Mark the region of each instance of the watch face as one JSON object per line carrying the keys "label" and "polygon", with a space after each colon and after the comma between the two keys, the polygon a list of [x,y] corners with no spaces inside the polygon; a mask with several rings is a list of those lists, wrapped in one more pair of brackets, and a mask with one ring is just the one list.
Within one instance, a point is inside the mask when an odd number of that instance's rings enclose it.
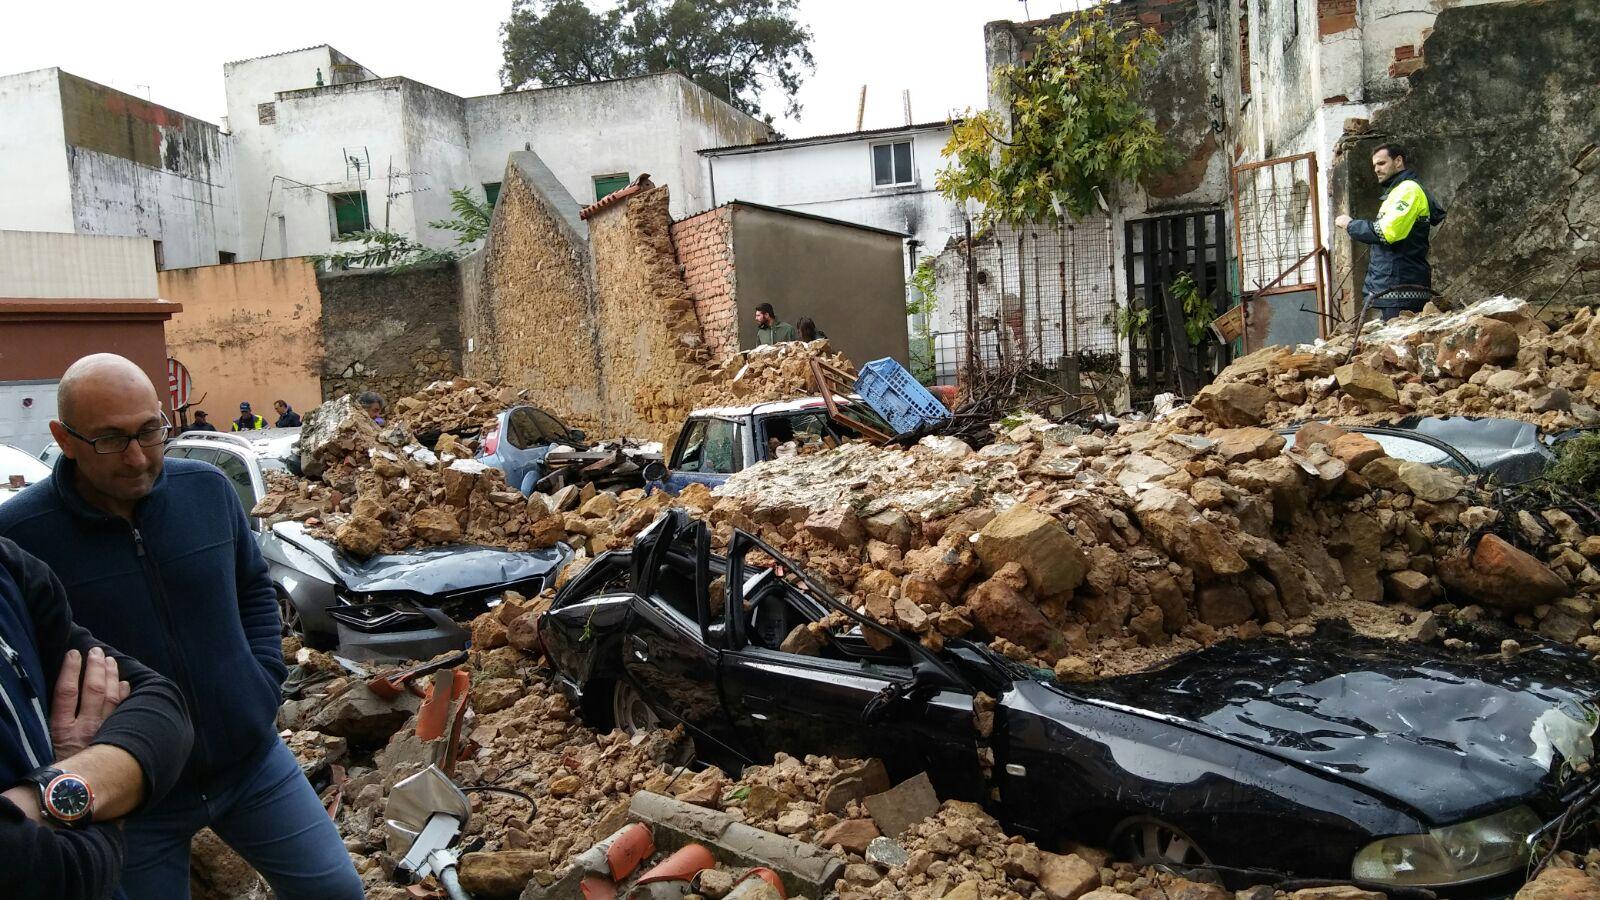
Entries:
{"label": "watch face", "polygon": [[86,782],[77,776],[69,775],[61,775],[51,782],[46,792],[46,800],[55,816],[63,820],[72,821],[82,818],[89,813],[92,803],[92,795]]}

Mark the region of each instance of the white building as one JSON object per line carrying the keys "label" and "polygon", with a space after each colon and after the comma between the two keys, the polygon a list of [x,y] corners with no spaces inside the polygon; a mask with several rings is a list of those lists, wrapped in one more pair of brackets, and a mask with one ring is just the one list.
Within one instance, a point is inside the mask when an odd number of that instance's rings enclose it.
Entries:
{"label": "white building", "polygon": [[759,203],[908,234],[907,274],[921,256],[937,254],[963,228],[959,210],[935,189],[935,177],[941,165],[941,151],[951,136],[951,124],[947,121],[743,145],[714,147],[699,151],[705,160],[712,205],[733,201]]}
{"label": "white building", "polygon": [[696,148],[765,139],[771,129],[673,73],[578,85],[463,98],[402,77],[381,78],[328,45],[227,64],[225,72],[229,118],[239,155],[241,226],[250,259],[326,253],[341,233],[372,227],[395,230],[433,246],[453,245],[455,234],[430,228],[428,222],[451,218],[449,190],[470,187],[495,197],[510,152],[532,149],[576,200],[589,203],[645,173],[671,188],[673,214],[680,216],[713,204]]}
{"label": "white building", "polygon": [[59,70],[51,68],[0,77],[0,229],[24,230],[151,238],[158,269],[231,262],[241,252],[232,148],[226,135],[214,125]]}

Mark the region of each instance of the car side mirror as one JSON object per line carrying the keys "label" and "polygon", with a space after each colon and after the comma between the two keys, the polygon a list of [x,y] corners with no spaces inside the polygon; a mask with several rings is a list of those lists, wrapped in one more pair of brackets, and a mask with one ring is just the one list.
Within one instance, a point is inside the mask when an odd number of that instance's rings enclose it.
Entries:
{"label": "car side mirror", "polygon": [[569,430],[568,436],[569,440],[578,443],[583,443],[586,439],[586,433],[581,429],[574,428]]}
{"label": "car side mirror", "polygon": [[642,470],[642,478],[646,483],[664,481],[667,476],[667,468],[661,461],[652,461],[647,463]]}

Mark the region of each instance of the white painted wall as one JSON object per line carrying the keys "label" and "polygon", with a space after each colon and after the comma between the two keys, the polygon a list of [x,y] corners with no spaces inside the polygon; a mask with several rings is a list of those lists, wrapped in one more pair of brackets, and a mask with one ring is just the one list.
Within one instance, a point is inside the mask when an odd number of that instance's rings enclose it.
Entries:
{"label": "white painted wall", "polygon": [[34,231],[0,230],[0,297],[23,299],[73,299],[152,300],[159,296],[151,239],[144,238],[82,235]]}
{"label": "white painted wall", "polygon": [[[934,179],[942,163],[940,151],[950,136],[950,127],[941,124],[934,127],[872,135],[854,135],[814,142],[803,141],[704,154],[717,204],[739,199],[901,232],[920,242],[920,255],[936,255],[962,228],[959,210],[935,190]],[[913,186],[874,188],[872,169],[872,146],[911,139],[916,182]]]}
{"label": "white painted wall", "polygon": [[59,85],[59,69],[51,68],[0,77],[0,229],[70,232],[74,226]]}
{"label": "white painted wall", "polygon": [[706,147],[761,140],[769,133],[765,125],[732,109],[679,75],[669,73],[620,80],[466,98],[465,107],[473,170],[478,184],[501,182],[509,154],[532,147],[580,205],[595,202],[594,177],[625,172],[631,180],[643,172],[670,189],[672,215],[678,219],[711,206],[710,191],[695,151]]}

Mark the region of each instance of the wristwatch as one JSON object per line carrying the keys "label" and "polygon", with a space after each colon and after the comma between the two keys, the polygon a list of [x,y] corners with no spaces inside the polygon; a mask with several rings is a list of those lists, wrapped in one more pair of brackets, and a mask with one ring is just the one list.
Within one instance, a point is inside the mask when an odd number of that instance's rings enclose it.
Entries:
{"label": "wristwatch", "polygon": [[80,827],[91,823],[93,808],[93,793],[87,781],[80,776],[51,767],[42,767],[29,774],[25,780],[38,787],[43,814],[56,825],[72,828]]}

